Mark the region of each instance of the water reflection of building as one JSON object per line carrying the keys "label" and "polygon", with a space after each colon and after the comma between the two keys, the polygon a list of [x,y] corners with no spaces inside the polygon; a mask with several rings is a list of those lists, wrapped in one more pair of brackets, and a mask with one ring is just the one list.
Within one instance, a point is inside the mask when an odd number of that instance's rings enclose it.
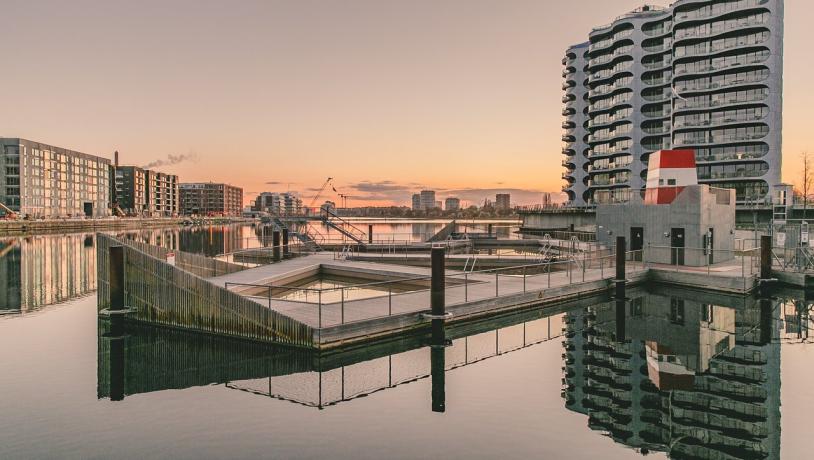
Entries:
{"label": "water reflection of building", "polygon": [[95,241],[93,235],[80,233],[63,235],[42,235],[8,239],[2,245],[0,258],[0,312],[24,312],[37,309],[44,306],[63,302],[90,293],[96,289],[96,268]]}
{"label": "water reflection of building", "polygon": [[570,410],[587,414],[589,428],[604,432],[617,442],[645,451],[665,451],[675,458],[779,458],[780,414],[780,354],[776,321],[763,321],[760,304],[753,299],[737,299],[738,306],[723,306],[709,295],[683,293],[633,294],[625,309],[623,325],[618,324],[614,303],[609,303],[566,314],[564,402]]}
{"label": "water reflection of building", "polygon": [[123,233],[122,235],[148,244],[160,246],[170,249],[212,256],[229,253],[245,248],[249,243],[248,239],[258,238],[254,245],[259,246],[259,234],[251,232],[251,226],[215,225],[214,226],[179,228],[178,227],[145,229],[137,233]]}

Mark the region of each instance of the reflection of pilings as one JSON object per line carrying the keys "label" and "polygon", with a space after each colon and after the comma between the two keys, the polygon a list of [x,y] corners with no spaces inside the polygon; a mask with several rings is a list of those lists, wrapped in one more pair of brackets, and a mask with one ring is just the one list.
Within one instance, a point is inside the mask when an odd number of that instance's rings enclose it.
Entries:
{"label": "reflection of pilings", "polygon": [[770,344],[773,336],[773,302],[771,298],[766,296],[759,300],[760,310],[760,344],[765,345]]}
{"label": "reflection of pilings", "polygon": [[[431,312],[434,317],[438,318],[442,317],[445,313],[445,248],[441,247],[433,247],[431,250]],[[442,343],[444,339],[443,334],[443,327],[439,328],[441,335],[436,337],[436,329],[438,328],[433,327],[433,343]],[[434,325],[436,320],[432,320]]]}
{"label": "reflection of pilings", "polygon": [[445,342],[444,321],[440,319],[434,319],[432,322],[432,333],[433,341],[431,347],[432,410],[434,412],[445,412],[445,367],[446,363],[445,354]]}
{"label": "reflection of pilings", "polygon": [[625,313],[626,281],[625,267],[626,257],[626,241],[624,236],[617,236],[616,241],[616,268],[615,287],[616,317],[616,338],[618,342],[624,342],[625,338]]}

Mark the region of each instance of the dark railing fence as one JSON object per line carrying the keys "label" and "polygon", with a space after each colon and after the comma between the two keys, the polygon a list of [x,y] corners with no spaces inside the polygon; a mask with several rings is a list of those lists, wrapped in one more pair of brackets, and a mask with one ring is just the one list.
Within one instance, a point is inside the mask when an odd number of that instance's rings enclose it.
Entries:
{"label": "dark railing fence", "polygon": [[312,328],[254,301],[216,285],[181,267],[186,266],[209,273],[219,274],[231,264],[213,266],[198,264],[178,264],[173,266],[155,256],[164,253],[163,249],[127,240],[120,240],[108,235],[97,234],[98,303],[100,311],[110,307],[109,248],[115,245],[124,247],[125,306],[133,310],[132,319],[149,323],[216,334],[291,345],[314,347],[314,332]]}

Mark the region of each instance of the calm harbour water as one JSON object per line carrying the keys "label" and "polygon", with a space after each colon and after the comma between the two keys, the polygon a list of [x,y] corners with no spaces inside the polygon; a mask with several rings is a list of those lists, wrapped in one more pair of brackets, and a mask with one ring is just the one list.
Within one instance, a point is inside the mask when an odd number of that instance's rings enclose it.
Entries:
{"label": "calm harbour water", "polygon": [[[446,331],[451,344],[439,355],[422,336],[379,345],[363,352],[317,356],[308,352],[259,346],[146,327],[129,327],[124,338],[110,338],[96,320],[95,241],[92,234],[0,238],[0,439],[0,458],[575,458],[598,459],[635,458],[647,453],[658,458],[812,458],[808,417],[814,405],[811,383],[814,349],[807,341],[806,295],[798,291],[778,291],[767,307],[760,301],[665,288],[633,289],[620,317],[613,302],[602,298],[545,312],[532,310]],[[141,231],[139,238],[213,256],[242,246],[257,233],[252,227]]]}

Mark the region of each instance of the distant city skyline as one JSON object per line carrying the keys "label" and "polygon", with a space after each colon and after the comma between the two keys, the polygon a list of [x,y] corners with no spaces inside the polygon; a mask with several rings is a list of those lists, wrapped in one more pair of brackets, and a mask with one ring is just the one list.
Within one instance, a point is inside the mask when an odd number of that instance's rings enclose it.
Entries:
{"label": "distant city skyline", "polygon": [[[426,188],[437,190],[439,200],[451,195],[473,203],[506,192],[516,204],[539,203],[543,193],[561,191],[561,58],[566,47],[584,39],[586,31],[644,3],[631,0],[575,0],[568,5],[574,11],[565,22],[547,1],[378,2],[371,0],[296,2],[201,2],[191,1],[131,3],[83,2],[79,5],[59,2],[8,2],[3,11],[11,19],[0,33],[0,48],[12,65],[0,78],[0,94],[7,109],[0,113],[1,136],[28,138],[111,159],[117,149],[127,163],[178,175],[182,182],[214,181],[243,187],[246,205],[262,191],[299,191],[307,204],[325,177],[333,175],[338,192],[349,195],[349,205],[409,205],[412,192]],[[814,4],[801,0],[785,0],[783,181],[798,183],[799,153],[810,149],[807,133],[808,108],[814,101],[806,83],[812,69],[805,36],[808,20],[814,19]]]}

